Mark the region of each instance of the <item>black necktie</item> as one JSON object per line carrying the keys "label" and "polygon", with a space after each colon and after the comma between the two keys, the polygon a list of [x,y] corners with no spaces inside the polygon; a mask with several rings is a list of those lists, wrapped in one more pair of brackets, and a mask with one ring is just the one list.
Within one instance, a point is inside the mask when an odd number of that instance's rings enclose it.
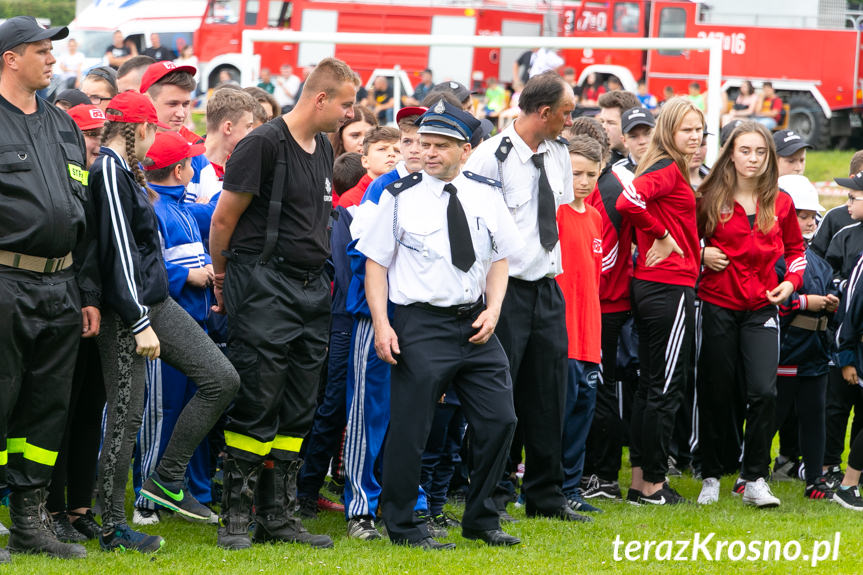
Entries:
{"label": "black necktie", "polygon": [[475,261],[475,254],[465,213],[461,204],[457,197],[457,189],[451,183],[447,183],[443,189],[449,193],[449,200],[447,210],[448,229],[451,251],[451,260],[453,265],[464,272],[468,271]]}
{"label": "black necktie", "polygon": [[544,166],[543,154],[534,154],[531,158],[534,164],[539,170],[538,203],[538,222],[540,241],[542,247],[549,251],[553,248],[558,241],[558,231],[556,221],[556,215],[554,195],[549,182]]}

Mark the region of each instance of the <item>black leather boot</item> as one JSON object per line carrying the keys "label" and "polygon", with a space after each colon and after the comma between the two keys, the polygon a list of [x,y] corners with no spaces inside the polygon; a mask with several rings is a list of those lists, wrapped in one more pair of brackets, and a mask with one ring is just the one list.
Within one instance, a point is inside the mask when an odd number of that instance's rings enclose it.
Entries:
{"label": "black leather boot", "polygon": [[9,496],[9,511],[12,522],[7,550],[13,553],[21,553],[34,554],[40,553],[59,558],[83,558],[87,556],[86,550],[82,545],[64,543],[58,540],[53,530],[51,516],[44,504],[45,492],[44,488],[31,490],[12,492]]}
{"label": "black leather boot", "polygon": [[261,467],[261,463],[252,463],[226,456],[223,462],[223,486],[220,523],[220,527],[218,531],[218,546],[227,549],[237,550],[251,547],[251,541],[249,535],[249,529],[251,522],[251,512],[255,490]]}
{"label": "black leather boot", "polygon": [[299,518],[294,516],[297,502],[296,491],[297,473],[302,464],[301,460],[287,461],[274,461],[272,469],[265,467],[262,471],[255,498],[256,524],[254,539],[255,543],[274,542],[282,542],[301,543],[320,548],[328,548],[333,546],[332,539],[326,535],[315,535],[306,530]]}

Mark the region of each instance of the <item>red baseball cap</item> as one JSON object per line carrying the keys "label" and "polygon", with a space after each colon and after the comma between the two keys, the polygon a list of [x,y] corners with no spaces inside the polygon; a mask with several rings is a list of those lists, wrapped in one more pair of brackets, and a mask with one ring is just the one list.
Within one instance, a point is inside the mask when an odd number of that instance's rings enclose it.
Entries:
{"label": "red baseball cap", "polygon": [[159,61],[150,65],[146,70],[142,76],[141,82],[139,90],[142,94],[146,93],[152,85],[156,83],[169,73],[177,71],[184,71],[194,75],[198,72],[195,67],[186,65],[182,66],[178,66],[171,61]]}
{"label": "red baseball cap", "polygon": [[152,165],[144,166],[144,170],[153,170],[167,167],[177,163],[184,159],[201,155],[205,153],[205,146],[202,144],[191,144],[177,132],[161,132],[156,134],[154,142],[145,156],[154,162]]}
{"label": "red baseball cap", "polygon": [[154,124],[162,129],[171,130],[170,126],[158,121],[157,113],[150,99],[140,93],[132,91],[127,91],[119,94],[112,99],[108,109],[115,111],[106,113],[106,119],[114,122],[137,123],[141,123],[146,122]]}
{"label": "red baseball cap", "polygon": [[105,114],[98,106],[87,104],[79,104],[66,111],[73,119],[80,130],[84,131],[102,128],[106,120]]}
{"label": "red baseball cap", "polygon": [[403,118],[407,116],[420,116],[427,112],[427,107],[412,106],[410,107],[404,107],[399,110],[396,116],[396,122],[399,122]]}

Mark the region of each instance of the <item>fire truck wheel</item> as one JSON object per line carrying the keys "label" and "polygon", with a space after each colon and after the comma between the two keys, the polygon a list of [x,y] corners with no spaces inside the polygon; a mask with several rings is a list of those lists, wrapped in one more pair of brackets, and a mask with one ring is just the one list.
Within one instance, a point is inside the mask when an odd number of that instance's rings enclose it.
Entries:
{"label": "fire truck wheel", "polygon": [[829,121],[825,116],[821,108],[813,96],[807,93],[794,95],[790,100],[790,115],[787,129],[793,130],[819,150],[829,149],[831,141],[829,127]]}

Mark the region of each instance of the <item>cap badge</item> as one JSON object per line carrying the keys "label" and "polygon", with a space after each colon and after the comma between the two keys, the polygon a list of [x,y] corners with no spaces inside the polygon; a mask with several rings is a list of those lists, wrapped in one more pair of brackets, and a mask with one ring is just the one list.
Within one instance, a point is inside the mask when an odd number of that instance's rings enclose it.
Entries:
{"label": "cap badge", "polygon": [[446,110],[446,108],[443,99],[442,99],[434,106],[433,111],[437,114],[443,114]]}
{"label": "cap badge", "polygon": [[454,90],[458,89],[459,87],[458,83],[451,81],[449,84],[450,88]]}
{"label": "cap badge", "polygon": [[402,187],[403,184],[401,182],[397,182],[393,184],[393,187],[397,189],[401,187]]}

